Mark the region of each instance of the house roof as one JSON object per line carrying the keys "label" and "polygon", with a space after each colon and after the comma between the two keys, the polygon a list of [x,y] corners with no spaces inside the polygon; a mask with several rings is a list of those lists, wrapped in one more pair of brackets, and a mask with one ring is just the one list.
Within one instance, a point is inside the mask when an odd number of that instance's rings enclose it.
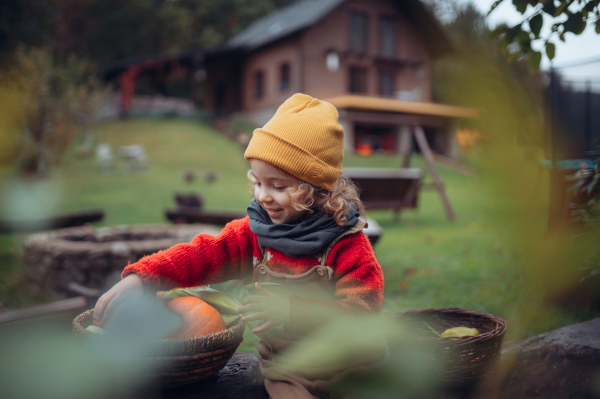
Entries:
{"label": "house roof", "polygon": [[[299,0],[266,16],[252,24],[225,44],[225,48],[243,48],[248,51],[256,49],[264,45],[302,30],[316,23],[346,0]],[[425,39],[430,48],[435,54],[440,55],[453,52],[452,46],[439,23],[428,9],[418,0],[393,0],[398,8],[412,21],[419,21],[413,25]]]}
{"label": "house roof", "polygon": [[312,25],[317,22],[345,0],[298,0],[256,21],[247,28],[227,42],[227,45],[231,47],[237,47],[241,46],[251,50],[303,29]]}
{"label": "house roof", "polygon": [[418,115],[458,118],[479,118],[479,110],[451,105],[427,102],[405,101],[389,98],[377,97],[362,95],[343,95],[323,100],[330,103],[339,109],[353,109],[369,111],[390,112],[402,113]]}

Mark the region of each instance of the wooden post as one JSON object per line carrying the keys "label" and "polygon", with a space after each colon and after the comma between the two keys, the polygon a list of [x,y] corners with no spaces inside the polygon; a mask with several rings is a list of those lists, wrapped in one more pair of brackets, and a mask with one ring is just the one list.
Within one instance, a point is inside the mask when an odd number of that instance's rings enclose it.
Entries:
{"label": "wooden post", "polygon": [[404,125],[399,128],[398,136],[399,148],[398,148],[400,155],[402,158],[402,168],[409,168],[412,150],[412,145],[411,130],[409,126],[404,126]]}
{"label": "wooden post", "polygon": [[135,80],[137,76],[141,71],[141,67],[136,65],[137,66],[131,66],[124,71],[119,77],[121,94],[121,113],[123,116],[128,114],[130,110],[133,97],[135,94]]}
{"label": "wooden post", "polygon": [[413,126],[413,131],[418,145],[425,159],[434,181],[434,187],[439,193],[448,218],[452,222],[455,218],[455,214],[449,201],[446,194],[445,189],[435,165],[433,154],[427,142],[424,131],[420,126]]}

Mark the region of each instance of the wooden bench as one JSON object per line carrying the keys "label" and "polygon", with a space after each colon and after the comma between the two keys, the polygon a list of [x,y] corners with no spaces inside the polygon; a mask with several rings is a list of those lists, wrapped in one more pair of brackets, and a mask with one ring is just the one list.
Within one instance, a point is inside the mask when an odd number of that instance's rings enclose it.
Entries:
{"label": "wooden bench", "polygon": [[343,175],[348,177],[357,185],[360,190],[360,197],[365,206],[368,210],[375,209],[393,209],[395,214],[395,219],[398,220],[400,212],[403,208],[416,208],[418,205],[418,194],[424,174],[423,170],[416,168],[344,168]]}

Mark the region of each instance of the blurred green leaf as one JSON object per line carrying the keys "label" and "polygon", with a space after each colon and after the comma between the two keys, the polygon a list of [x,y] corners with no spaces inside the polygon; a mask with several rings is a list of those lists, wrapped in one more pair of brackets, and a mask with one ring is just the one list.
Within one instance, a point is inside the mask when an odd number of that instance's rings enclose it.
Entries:
{"label": "blurred green leaf", "polygon": [[598,6],[599,3],[596,1],[589,1],[586,5],[585,3],[584,9],[587,11],[592,12],[596,6]]}
{"label": "blurred green leaf", "polygon": [[222,317],[225,324],[228,328],[234,325],[238,322],[241,317],[240,315],[230,314],[221,314]]}
{"label": "blurred green leaf", "polygon": [[506,55],[508,51],[508,43],[509,43],[506,37],[499,43],[499,51],[504,55]]}
{"label": "blurred green leaf", "polygon": [[507,33],[507,37],[508,43],[512,42],[514,38],[518,36],[522,31],[522,24],[518,24],[509,29]]}
{"label": "blurred green leaf", "polygon": [[543,18],[541,14],[537,14],[530,19],[529,24],[531,31],[535,36],[537,38],[539,38],[539,35],[541,31],[543,24]]}
{"label": "blurred green leaf", "polygon": [[522,14],[524,14],[527,9],[528,4],[529,4],[527,0],[513,0],[513,5],[515,6],[516,10]]}
{"label": "blurred green leaf", "polygon": [[528,58],[530,73],[533,73],[532,74],[538,71],[541,62],[541,58],[542,56],[541,52],[535,50],[531,50],[529,53],[529,60]]}
{"label": "blurred green leaf", "polygon": [[543,5],[542,10],[546,13],[554,17],[556,10],[556,8],[554,4],[554,0],[545,0]]}
{"label": "blurred green leaf", "polygon": [[524,54],[528,53],[531,49],[531,40],[528,32],[522,31],[518,34],[517,38],[522,52]]}
{"label": "blurred green leaf", "polygon": [[551,60],[553,60],[555,57],[556,47],[554,43],[548,42],[547,42],[545,46],[545,49],[547,57]]}
{"label": "blurred green leaf", "polygon": [[522,53],[518,52],[513,52],[507,56],[507,61],[510,63],[514,62],[522,56]]}
{"label": "blurred green leaf", "polygon": [[492,30],[488,37],[491,41],[492,40],[500,36],[501,35],[506,33],[509,29],[507,26],[503,25],[501,25]]}

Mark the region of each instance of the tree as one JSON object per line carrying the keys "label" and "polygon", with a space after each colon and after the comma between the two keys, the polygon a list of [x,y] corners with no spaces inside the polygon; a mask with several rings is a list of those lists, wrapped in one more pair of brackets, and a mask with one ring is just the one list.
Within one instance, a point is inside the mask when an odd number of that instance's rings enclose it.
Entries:
{"label": "tree", "polygon": [[155,54],[172,52],[201,47],[207,48],[219,45],[236,34],[256,20],[282,6],[289,4],[291,0],[81,0],[3,0],[0,4],[0,51],[10,52],[20,44],[27,46],[49,45],[61,63],[71,54],[88,59],[101,66],[114,62]]}
{"label": "tree", "polygon": [[0,3],[0,67],[6,67],[7,64],[14,62],[15,51],[19,45],[34,46],[39,46],[43,45],[45,41],[49,39],[51,32],[56,23],[54,10],[55,0],[40,1],[36,0],[2,0]]}
{"label": "tree", "polygon": [[496,50],[499,38],[490,38],[491,31],[486,22],[486,16],[471,3],[464,3],[454,0],[428,0],[438,18],[443,15],[444,27],[454,46],[455,50],[454,56],[441,59],[436,64],[435,96],[446,101],[477,107],[477,103],[468,103],[469,99],[462,94],[463,88],[467,86],[471,78],[463,71],[475,68],[479,64],[490,64],[490,74],[494,74],[504,79],[507,75],[511,81],[511,86],[521,92],[522,97],[532,100],[525,102],[530,105],[540,104],[540,95],[543,87],[541,75],[537,74],[531,75],[528,71],[528,62],[527,55],[523,55],[513,62],[507,62],[507,57]]}
{"label": "tree", "polygon": [[[510,59],[515,59],[522,55],[528,55],[529,62],[531,70],[538,70],[542,57],[542,52],[533,48],[532,43],[543,43],[545,54],[551,60],[555,57],[556,47],[554,42],[557,38],[565,43],[567,33],[579,35],[585,30],[587,26],[594,25],[596,33],[600,34],[600,0],[511,0],[517,11],[523,15],[521,22],[512,26],[504,25],[499,26],[492,32],[491,37],[500,37],[499,45],[502,52],[508,55]],[[545,21],[545,17],[552,22],[549,35],[542,36],[542,31]],[[492,6],[488,14],[494,11],[504,0],[497,0]]]}
{"label": "tree", "polygon": [[[530,74],[526,55],[509,63],[506,56],[496,50],[498,38],[489,40],[491,31],[486,22],[486,15],[480,11],[471,3],[463,3],[455,1],[432,0],[435,13],[441,12],[452,18],[445,18],[444,27],[453,44],[454,52],[451,56],[439,58],[434,64],[434,97],[440,101],[474,108],[482,110],[481,118],[474,120],[463,120],[459,123],[464,127],[476,127],[482,132],[481,136],[486,143],[505,143],[510,141],[519,144],[528,157],[532,156],[535,149],[540,147],[543,139],[539,129],[543,120],[543,81],[541,73]],[[440,4],[440,8],[436,8],[436,3]]]}
{"label": "tree", "polygon": [[[11,134],[19,137],[19,146],[12,151],[19,154],[18,169],[23,172],[36,174],[42,176],[47,174],[50,166],[59,162],[62,154],[72,142],[75,132],[75,123],[83,122],[92,117],[105,92],[94,78],[86,63],[73,56],[61,64],[57,63],[49,48],[27,49],[20,47],[15,52],[15,64],[9,69],[4,69],[0,83],[0,99],[12,99],[16,106],[12,107],[17,117],[12,116]],[[4,158],[10,160],[11,156],[5,153]]]}

